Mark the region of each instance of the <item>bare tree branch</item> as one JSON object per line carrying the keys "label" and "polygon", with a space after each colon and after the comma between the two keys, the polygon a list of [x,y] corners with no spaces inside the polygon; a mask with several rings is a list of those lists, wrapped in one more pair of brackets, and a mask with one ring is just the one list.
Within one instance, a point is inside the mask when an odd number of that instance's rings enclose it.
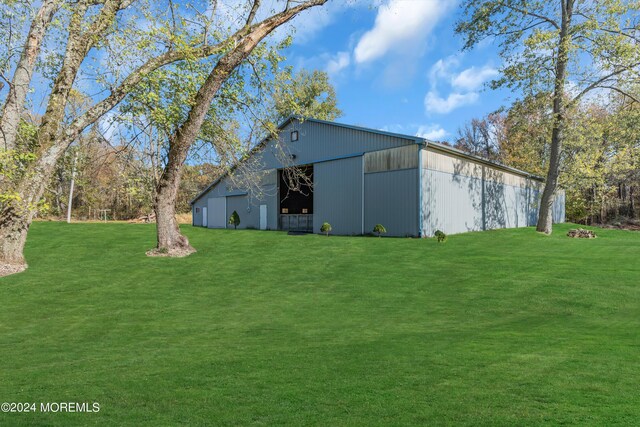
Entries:
{"label": "bare tree branch", "polygon": [[249,26],[250,25],[252,24],[255,18],[255,16],[260,6],[261,2],[261,0],[254,0],[249,14],[246,21],[245,25]]}
{"label": "bare tree branch", "polygon": [[574,105],[585,95],[592,90],[597,89],[595,88],[603,87],[602,84],[606,82],[610,79],[634,68],[640,66],[640,63],[637,63],[627,67],[621,68],[605,76],[590,84],[586,87],[573,98],[568,104],[568,106]]}
{"label": "bare tree branch", "polygon": [[[540,19],[550,24],[558,30],[560,30],[560,26],[556,21],[549,17],[527,10],[512,5],[507,3],[502,3],[503,6],[516,12],[529,16]],[[564,0],[562,0],[563,6],[564,9]]]}

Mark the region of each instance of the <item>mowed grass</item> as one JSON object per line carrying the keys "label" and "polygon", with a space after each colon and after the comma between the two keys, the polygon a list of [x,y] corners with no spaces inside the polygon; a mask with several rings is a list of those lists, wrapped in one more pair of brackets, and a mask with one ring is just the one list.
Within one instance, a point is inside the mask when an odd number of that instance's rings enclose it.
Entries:
{"label": "mowed grass", "polygon": [[27,254],[30,267],[25,273],[0,279],[0,402],[99,402],[99,413],[0,414],[0,425],[384,425],[637,425],[640,419],[640,233],[601,229],[595,241],[565,238],[569,225],[556,226],[553,236],[538,235],[532,228],[452,235],[444,245],[429,239],[293,236],[278,232],[217,230],[183,227],[199,253],[184,259],[145,258],[144,251],[154,245],[153,225],[34,223],[28,239]]}

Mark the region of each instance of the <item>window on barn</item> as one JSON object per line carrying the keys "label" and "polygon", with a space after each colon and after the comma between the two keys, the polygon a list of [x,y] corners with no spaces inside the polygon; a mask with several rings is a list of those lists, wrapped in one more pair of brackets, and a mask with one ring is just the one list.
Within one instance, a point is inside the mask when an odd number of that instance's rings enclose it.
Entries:
{"label": "window on barn", "polygon": [[298,131],[292,131],[291,134],[291,141],[294,142],[298,140],[299,136]]}

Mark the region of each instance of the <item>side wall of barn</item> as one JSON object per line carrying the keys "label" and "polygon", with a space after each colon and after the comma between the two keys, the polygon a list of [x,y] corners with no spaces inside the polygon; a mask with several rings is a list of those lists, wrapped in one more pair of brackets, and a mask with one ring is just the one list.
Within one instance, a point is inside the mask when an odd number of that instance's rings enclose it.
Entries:
{"label": "side wall of barn", "polygon": [[[437,229],[449,234],[503,228],[513,228],[536,225],[543,183],[536,179],[488,164],[428,147],[422,150],[420,174],[422,198],[421,197],[422,235],[432,236]],[[554,203],[554,222],[564,222],[564,192],[559,192]]]}

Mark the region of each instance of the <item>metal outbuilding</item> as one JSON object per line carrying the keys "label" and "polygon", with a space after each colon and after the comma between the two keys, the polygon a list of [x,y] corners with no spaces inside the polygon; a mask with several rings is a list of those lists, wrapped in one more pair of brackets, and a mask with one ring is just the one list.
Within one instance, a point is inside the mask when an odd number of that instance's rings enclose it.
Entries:
{"label": "metal outbuilding", "polygon": [[[214,228],[226,228],[232,212],[237,211],[241,219],[240,228],[318,232],[323,222],[332,224],[332,234],[359,235],[370,233],[376,224],[383,224],[391,236],[433,236],[436,230],[451,234],[500,228],[511,228],[535,225],[543,183],[542,178],[462,152],[451,147],[421,138],[314,119],[303,119],[293,116],[279,126],[279,139],[266,139],[255,148],[244,163],[252,167],[239,167],[216,180],[192,201],[193,225]],[[289,190],[286,169],[293,167],[301,168],[312,185]],[[565,192],[559,191],[554,199],[553,222],[565,222]],[[242,175],[251,170],[252,184],[243,184]]]}

